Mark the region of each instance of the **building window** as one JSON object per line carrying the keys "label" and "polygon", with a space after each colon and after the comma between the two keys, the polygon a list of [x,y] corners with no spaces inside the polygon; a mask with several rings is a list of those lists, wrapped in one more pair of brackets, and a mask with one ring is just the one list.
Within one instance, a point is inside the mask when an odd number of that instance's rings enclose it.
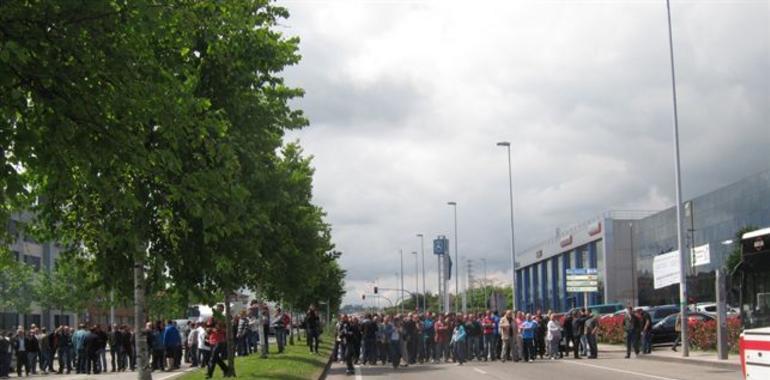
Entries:
{"label": "building window", "polygon": [[39,271],[41,267],[41,258],[36,256],[28,255],[24,255],[24,262],[29,265],[33,267],[34,271]]}
{"label": "building window", "polygon": [[9,331],[15,331],[19,322],[17,313],[2,312],[0,315],[0,330]]}

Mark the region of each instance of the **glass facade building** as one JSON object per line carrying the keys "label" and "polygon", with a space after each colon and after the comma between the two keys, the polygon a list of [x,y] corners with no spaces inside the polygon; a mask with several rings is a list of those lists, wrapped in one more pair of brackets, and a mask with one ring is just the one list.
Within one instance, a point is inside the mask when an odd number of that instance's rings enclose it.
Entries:
{"label": "glass facade building", "polygon": [[[675,250],[677,246],[675,207],[656,212],[644,211],[610,211],[557,233],[554,237],[517,254],[517,308],[525,311],[546,310],[565,311],[572,307],[585,306],[585,297],[589,305],[608,303],[632,303],[638,305],[654,305],[678,303],[679,290],[677,285],[655,290],[653,284],[653,259],[657,255]],[[730,242],[738,231],[749,226],[760,228],[770,226],[770,171],[766,171],[685,202],[685,241],[687,249],[708,244],[710,248],[710,264],[696,266],[688,265],[687,279],[690,302],[710,302],[714,300],[715,270],[723,266],[733,247]],[[571,268],[596,268],[599,278],[598,291],[587,294],[567,292],[566,271]]]}

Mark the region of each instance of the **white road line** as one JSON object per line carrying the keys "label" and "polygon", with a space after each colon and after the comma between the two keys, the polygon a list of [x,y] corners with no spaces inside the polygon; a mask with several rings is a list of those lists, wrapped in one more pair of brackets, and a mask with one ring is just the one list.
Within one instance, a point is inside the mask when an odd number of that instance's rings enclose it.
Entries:
{"label": "white road line", "polygon": [[481,374],[485,375],[489,374],[487,372],[478,368],[474,367],[473,370]]}
{"label": "white road line", "polygon": [[360,365],[357,365],[354,367],[355,371],[355,376],[356,380],[363,380],[363,377]]}
{"label": "white road line", "polygon": [[596,368],[621,373],[644,377],[661,380],[681,380],[679,379],[671,378],[654,375],[631,371],[608,367],[572,361],[565,361],[567,360],[561,362],[563,363],[577,365]]}

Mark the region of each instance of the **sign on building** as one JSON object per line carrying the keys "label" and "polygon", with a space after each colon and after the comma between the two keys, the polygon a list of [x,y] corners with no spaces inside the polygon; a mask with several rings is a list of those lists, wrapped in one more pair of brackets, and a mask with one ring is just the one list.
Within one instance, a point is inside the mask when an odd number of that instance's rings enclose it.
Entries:
{"label": "sign on building", "polygon": [[710,247],[708,243],[702,246],[694,247],[692,250],[692,254],[691,261],[693,266],[697,266],[710,264]]}
{"label": "sign on building", "polygon": [[566,270],[566,282],[567,292],[575,292],[579,293],[592,292],[597,292],[599,283],[598,278],[598,272],[596,268],[571,268]]}
{"label": "sign on building", "polygon": [[654,289],[658,289],[663,288],[680,282],[680,261],[679,250],[655,256],[653,262]]}

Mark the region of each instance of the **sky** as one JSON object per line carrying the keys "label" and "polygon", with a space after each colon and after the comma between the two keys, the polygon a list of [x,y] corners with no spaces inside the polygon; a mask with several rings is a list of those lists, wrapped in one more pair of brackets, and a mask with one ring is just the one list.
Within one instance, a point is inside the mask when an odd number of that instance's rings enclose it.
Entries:
{"label": "sky", "polygon": [[[360,298],[376,282],[380,288],[397,288],[401,249],[404,253],[405,288],[415,289],[415,252],[421,252],[419,233],[424,234],[428,291],[437,291],[436,264],[430,241],[439,234],[454,239],[451,201],[457,202],[458,250],[462,260],[486,261],[488,278],[502,282],[510,278],[510,232],[507,152],[495,142],[511,141],[517,252],[553,236],[556,228],[575,224],[608,210],[659,210],[675,204],[672,88],[665,0],[607,1],[277,1],[292,14],[277,27],[285,36],[299,36],[302,61],[284,72],[288,84],[306,90],[306,95],[292,104],[306,113],[311,125],[286,137],[298,141],[314,159],[314,201],[326,210],[336,249],[342,252],[341,264],[347,271],[345,304],[373,304]],[[682,184],[684,199],[703,194],[770,167],[770,1],[673,1],[671,7],[679,114]]]}

